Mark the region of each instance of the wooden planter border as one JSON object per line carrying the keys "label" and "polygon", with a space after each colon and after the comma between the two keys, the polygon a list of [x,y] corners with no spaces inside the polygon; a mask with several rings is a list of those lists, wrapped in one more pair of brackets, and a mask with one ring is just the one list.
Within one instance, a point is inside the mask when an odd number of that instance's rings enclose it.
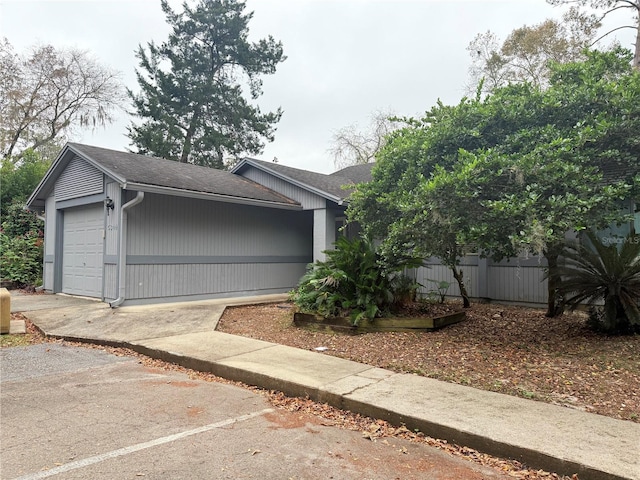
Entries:
{"label": "wooden planter border", "polygon": [[295,312],[293,321],[294,325],[298,327],[314,330],[328,330],[355,334],[373,332],[407,332],[432,331],[463,321],[466,316],[465,311],[461,311],[433,317],[405,318],[378,318],[371,321],[366,320],[360,322],[359,326],[352,326],[350,317],[330,317],[326,318],[318,315]]}

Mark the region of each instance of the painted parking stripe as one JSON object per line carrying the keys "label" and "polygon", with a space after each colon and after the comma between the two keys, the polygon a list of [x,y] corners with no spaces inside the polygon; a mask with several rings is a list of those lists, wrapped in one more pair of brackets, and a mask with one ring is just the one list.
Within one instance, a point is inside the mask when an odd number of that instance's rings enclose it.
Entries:
{"label": "painted parking stripe", "polygon": [[42,479],[73,470],[86,467],[91,465],[153,447],[172,442],[191,436],[254,418],[275,411],[272,409],[268,408],[263,410],[236,417],[182,432],[163,437],[146,442],[133,445],[102,454],[69,463],[47,470],[19,477],[13,480],[33,480]]}

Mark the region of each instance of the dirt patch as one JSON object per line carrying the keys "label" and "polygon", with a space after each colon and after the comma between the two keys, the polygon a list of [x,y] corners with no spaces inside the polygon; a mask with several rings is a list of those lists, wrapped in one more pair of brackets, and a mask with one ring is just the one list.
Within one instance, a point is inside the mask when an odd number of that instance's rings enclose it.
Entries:
{"label": "dirt patch", "polygon": [[[593,332],[586,327],[586,315],[580,312],[555,318],[545,318],[543,310],[491,304],[473,304],[464,322],[433,332],[409,333],[370,333],[358,335],[309,331],[293,326],[293,310],[291,304],[270,304],[227,308],[218,326],[218,331],[310,350],[325,346],[323,353],[399,372],[412,373],[482,389],[555,404],[625,420],[640,422],[640,336],[607,336]],[[450,304],[443,308],[458,309],[460,305]]]}

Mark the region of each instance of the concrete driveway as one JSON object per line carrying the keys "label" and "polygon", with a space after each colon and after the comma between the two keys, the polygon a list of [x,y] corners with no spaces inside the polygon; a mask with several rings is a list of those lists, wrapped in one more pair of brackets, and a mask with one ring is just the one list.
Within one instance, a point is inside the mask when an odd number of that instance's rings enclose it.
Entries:
{"label": "concrete driveway", "polygon": [[243,297],[231,299],[221,299],[193,302],[172,303],[112,308],[107,304],[97,300],[63,295],[24,295],[12,293],[11,300],[11,312],[28,312],[28,318],[45,332],[55,331],[56,335],[79,340],[100,340],[107,343],[126,343],[146,339],[167,337],[190,333],[214,331],[226,305],[249,303],[263,303],[287,300],[287,295],[268,295],[256,297]]}

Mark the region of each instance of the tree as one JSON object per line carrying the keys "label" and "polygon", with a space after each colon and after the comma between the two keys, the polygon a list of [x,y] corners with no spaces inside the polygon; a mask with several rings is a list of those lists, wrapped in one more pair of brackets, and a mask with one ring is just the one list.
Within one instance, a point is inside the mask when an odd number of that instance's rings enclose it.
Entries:
{"label": "tree", "polygon": [[583,7],[587,6],[593,9],[604,11],[599,18],[594,15],[591,17],[599,22],[612,13],[621,10],[630,10],[634,17],[633,23],[619,26],[607,32],[598,38],[595,43],[617,30],[629,28],[635,30],[636,36],[633,60],[633,67],[640,70],[640,0],[546,0],[550,5],[563,5],[572,3],[581,5]]}
{"label": "tree", "polygon": [[[365,230],[382,239],[382,252],[393,257],[420,254],[436,255],[455,272],[466,245],[496,259],[507,258],[525,250],[546,257],[550,270],[555,270],[566,232],[606,226],[612,222],[626,220],[619,210],[619,200],[637,193],[640,183],[638,153],[640,147],[640,75],[631,69],[629,51],[618,49],[607,53],[589,52],[585,61],[553,65],[547,90],[527,82],[497,89],[484,99],[464,99],[456,106],[437,105],[423,118],[394,134],[378,159],[372,182],[358,187],[349,208],[349,218],[362,222]],[[555,281],[549,281],[548,316],[559,313]],[[605,172],[619,172],[614,176],[605,176]]]}
{"label": "tree", "polygon": [[237,0],[199,0],[194,9],[184,2],[182,13],[175,13],[170,7],[167,0],[162,0],[161,5],[172,31],[167,40],[160,45],[150,42],[145,50],[141,45],[136,53],[140,68],[136,73],[141,92],[137,94],[128,91],[141,124],[131,123],[128,135],[138,152],[186,163],[222,168],[224,157],[246,153],[259,154],[264,146],[263,140],[272,141],[274,137],[274,124],[279,121],[283,111],[262,113],[258,107],[250,104],[246,97],[256,100],[262,93],[261,75],[275,73],[277,65],[285,59],[281,43],[270,37],[251,44],[248,40],[248,25],[253,13],[243,14],[245,3]]}
{"label": "tree", "polygon": [[78,129],[103,126],[111,122],[113,112],[121,106],[124,99],[124,93],[117,74],[99,64],[87,52],[75,49],[57,49],[50,45],[34,47],[29,55],[16,54],[6,38],[0,42],[0,108],[3,118],[0,127],[0,154],[3,160],[11,159],[14,163],[19,161],[27,149],[46,151],[48,146],[62,143]]}
{"label": "tree", "polygon": [[[431,177],[438,168],[449,167],[456,162],[460,143],[474,149],[478,139],[473,130],[460,125],[460,120],[470,113],[477,101],[463,100],[457,107],[451,107],[438,103],[421,119],[409,119],[407,126],[392,133],[378,155],[376,165],[372,171],[373,181],[359,186],[350,198],[348,212],[349,220],[359,222],[368,236],[381,239],[380,250],[383,265],[401,265],[417,257],[424,258],[435,256],[451,269],[460,289],[464,307],[469,307],[470,303],[459,262],[466,249],[460,240],[458,226],[450,222],[445,224],[438,221],[442,218],[433,210],[434,204],[426,200],[424,188],[426,179]],[[477,121],[472,128],[481,123],[478,115],[470,115]],[[440,199],[445,201],[449,198],[444,196]]]}
{"label": "tree", "polygon": [[23,152],[21,160],[15,164],[9,159],[2,159],[0,170],[1,183],[0,187],[0,216],[4,217],[7,213],[7,209],[9,205],[15,202],[24,203],[43,177],[47,170],[50,164],[49,160],[45,159],[37,152],[31,149],[29,149]]}
{"label": "tree", "polygon": [[495,34],[489,31],[477,35],[467,48],[471,57],[469,92],[474,92],[480,84],[484,92],[490,92],[499,87],[514,83],[528,82],[543,87],[548,84],[551,62],[562,63],[584,59],[583,50],[590,46],[599,26],[597,19],[581,13],[573,8],[564,14],[561,21],[550,19],[533,26],[525,25],[512,31],[501,45]]}
{"label": "tree", "polygon": [[359,130],[357,124],[353,124],[342,128],[334,133],[332,140],[333,144],[329,151],[334,158],[334,163],[337,168],[343,168],[349,166],[374,162],[376,155],[384,145],[389,134],[400,127],[401,123],[391,112],[376,111],[371,115],[369,128],[363,131]]}

